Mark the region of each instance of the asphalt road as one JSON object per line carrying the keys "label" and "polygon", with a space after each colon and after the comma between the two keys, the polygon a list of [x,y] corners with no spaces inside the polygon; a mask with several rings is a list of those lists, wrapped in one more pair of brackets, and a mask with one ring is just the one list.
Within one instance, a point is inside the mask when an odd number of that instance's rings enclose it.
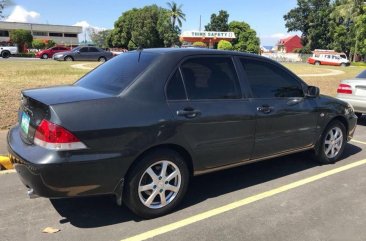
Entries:
{"label": "asphalt road", "polygon": [[[167,216],[151,220],[140,220],[123,207],[117,207],[111,197],[100,197],[52,200],[42,198],[29,200],[25,195],[26,189],[20,182],[15,173],[0,175],[0,240],[5,241],[29,240],[34,241],[42,240],[83,241],[121,240],[144,233],[153,240],[266,240],[270,241],[279,240],[313,241],[317,240],[362,241],[366,240],[366,164],[361,163],[356,167],[349,167],[349,164],[359,163],[366,158],[366,117],[359,123],[354,139],[361,142],[351,142],[346,146],[344,158],[335,164],[321,166],[314,162],[308,152],[270,160],[216,173],[195,177],[192,181],[187,195],[179,210]],[[276,188],[315,176],[320,178],[309,183],[304,182],[299,186],[286,191]],[[241,200],[250,200],[254,196],[264,192],[272,194],[257,201],[246,204]],[[47,227],[58,228],[60,232],[52,234],[47,234],[40,232]],[[223,212],[217,209],[226,205],[232,207],[229,211]],[[200,216],[202,220],[198,220],[195,215],[207,212],[207,216]],[[172,226],[165,226],[186,219],[186,220]],[[242,205],[229,205],[240,201]],[[347,167],[347,170],[340,170],[339,167]],[[331,173],[327,171],[337,169]],[[173,226],[175,230],[169,231]]]}

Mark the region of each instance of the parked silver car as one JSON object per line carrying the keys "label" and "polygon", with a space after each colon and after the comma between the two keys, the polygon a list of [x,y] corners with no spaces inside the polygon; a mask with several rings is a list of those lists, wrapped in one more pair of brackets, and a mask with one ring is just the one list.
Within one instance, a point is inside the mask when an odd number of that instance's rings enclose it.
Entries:
{"label": "parked silver car", "polygon": [[351,104],[353,107],[357,116],[360,118],[362,114],[366,114],[366,70],[364,70],[358,75],[353,79],[342,80],[338,87],[337,92],[337,98],[347,102]]}
{"label": "parked silver car", "polygon": [[70,51],[58,53],[53,56],[54,61],[55,60],[64,61],[72,61],[76,60],[87,61],[97,61],[104,62],[112,58],[113,54],[100,48],[95,47],[91,46],[81,46],[75,48]]}

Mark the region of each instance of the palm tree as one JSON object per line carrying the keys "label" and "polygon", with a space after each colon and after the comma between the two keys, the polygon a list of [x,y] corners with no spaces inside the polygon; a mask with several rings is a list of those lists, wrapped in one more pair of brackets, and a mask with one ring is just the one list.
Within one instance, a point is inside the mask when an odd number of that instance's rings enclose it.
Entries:
{"label": "palm tree", "polygon": [[174,28],[177,21],[179,27],[182,27],[182,20],[186,21],[185,15],[182,10],[182,5],[180,5],[178,6],[176,2],[172,1],[171,2],[167,2],[167,4],[169,7],[171,19],[172,27]]}

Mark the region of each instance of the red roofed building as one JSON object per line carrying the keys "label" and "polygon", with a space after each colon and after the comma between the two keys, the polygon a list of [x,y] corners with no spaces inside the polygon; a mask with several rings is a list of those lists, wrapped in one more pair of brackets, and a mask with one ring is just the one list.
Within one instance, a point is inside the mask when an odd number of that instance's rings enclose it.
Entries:
{"label": "red roofed building", "polygon": [[280,52],[289,53],[293,53],[295,49],[299,49],[304,47],[303,46],[301,43],[301,39],[299,36],[295,35],[284,38],[282,40],[281,38],[277,44],[277,50]]}

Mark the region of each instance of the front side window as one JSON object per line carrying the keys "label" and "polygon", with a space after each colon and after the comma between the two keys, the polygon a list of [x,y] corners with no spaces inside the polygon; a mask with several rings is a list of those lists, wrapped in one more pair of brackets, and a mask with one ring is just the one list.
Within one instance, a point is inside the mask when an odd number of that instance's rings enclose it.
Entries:
{"label": "front side window", "polygon": [[270,63],[255,60],[241,59],[241,63],[247,75],[248,80],[255,98],[270,98],[293,97],[303,97],[304,95],[300,82],[288,73],[282,69]]}
{"label": "front side window", "polygon": [[81,47],[79,51],[82,52],[88,52],[88,47],[83,47],[82,49]]}
{"label": "front side window", "polygon": [[234,65],[230,57],[196,57],[198,58],[193,58],[186,61],[180,67],[182,72],[184,81],[189,99],[195,100],[204,99],[237,99],[241,98],[240,86]]}

